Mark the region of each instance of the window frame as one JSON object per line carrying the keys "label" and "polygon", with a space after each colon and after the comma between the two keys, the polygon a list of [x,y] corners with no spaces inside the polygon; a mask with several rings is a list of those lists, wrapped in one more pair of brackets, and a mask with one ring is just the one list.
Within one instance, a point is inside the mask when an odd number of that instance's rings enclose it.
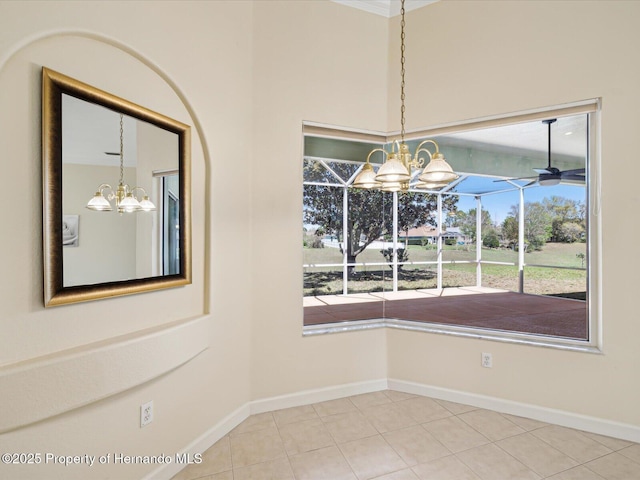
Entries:
{"label": "window frame", "polygon": [[158,198],[157,213],[157,221],[155,227],[155,231],[154,244],[152,250],[152,254],[154,258],[154,274],[169,275],[167,266],[169,262],[180,262],[180,251],[177,257],[169,254],[167,244],[170,238],[179,245],[180,235],[183,233],[178,230],[177,235],[170,235],[171,221],[169,200],[173,201],[178,210],[178,218],[180,205],[179,192],[174,191],[169,188],[169,177],[174,177],[178,175],[178,170],[157,170],[152,173],[155,180],[154,187],[154,196]]}
{"label": "window frame", "polygon": [[[411,131],[406,136],[407,140],[512,124],[588,113],[587,139],[588,143],[586,162],[586,222],[587,234],[586,257],[586,298],[588,341],[515,332],[509,332],[431,323],[425,323],[387,318],[379,318],[328,324],[303,326],[303,336],[311,336],[384,327],[418,332],[433,333],[527,345],[598,354],[603,353],[602,314],[602,285],[601,281],[602,265],[601,246],[602,242],[600,198],[601,152],[600,142],[601,98],[531,110],[513,114],[497,115],[469,121],[438,126],[433,128]],[[398,133],[386,135],[376,132],[343,129],[312,122],[303,122],[303,144],[305,135],[327,137],[353,141],[386,143],[398,139]]]}

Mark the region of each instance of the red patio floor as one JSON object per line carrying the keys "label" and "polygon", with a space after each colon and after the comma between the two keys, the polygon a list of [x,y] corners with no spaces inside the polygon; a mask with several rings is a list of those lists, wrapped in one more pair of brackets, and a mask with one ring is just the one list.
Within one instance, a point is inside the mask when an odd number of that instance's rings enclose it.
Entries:
{"label": "red patio floor", "polygon": [[432,323],[553,336],[584,340],[588,339],[587,309],[584,301],[511,292],[500,292],[463,295],[440,296],[426,295],[422,298],[401,299],[353,303],[316,305],[304,307],[304,326],[336,323],[357,320],[389,318],[426,323]]}

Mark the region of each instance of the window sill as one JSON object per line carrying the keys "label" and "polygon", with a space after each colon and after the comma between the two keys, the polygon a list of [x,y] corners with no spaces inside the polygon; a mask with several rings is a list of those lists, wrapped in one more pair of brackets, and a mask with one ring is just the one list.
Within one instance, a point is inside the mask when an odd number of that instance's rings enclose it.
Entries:
{"label": "window sill", "polygon": [[377,318],[373,319],[326,324],[304,326],[302,334],[306,337],[329,334],[369,330],[380,328],[390,328],[411,331],[449,335],[466,338],[471,338],[516,344],[543,347],[576,352],[596,354],[603,354],[601,348],[585,341],[560,338],[554,338],[494,330],[452,326],[443,324],[418,322],[392,318]]}

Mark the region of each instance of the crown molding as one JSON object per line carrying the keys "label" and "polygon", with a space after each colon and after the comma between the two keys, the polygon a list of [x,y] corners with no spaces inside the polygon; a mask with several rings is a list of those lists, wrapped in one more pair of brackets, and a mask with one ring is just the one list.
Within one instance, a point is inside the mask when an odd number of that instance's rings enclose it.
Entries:
{"label": "crown molding", "polygon": [[[389,18],[391,18],[400,14],[400,0],[330,0],[336,3],[355,8]],[[439,1],[440,0],[406,0],[405,9],[407,11],[414,10]]]}

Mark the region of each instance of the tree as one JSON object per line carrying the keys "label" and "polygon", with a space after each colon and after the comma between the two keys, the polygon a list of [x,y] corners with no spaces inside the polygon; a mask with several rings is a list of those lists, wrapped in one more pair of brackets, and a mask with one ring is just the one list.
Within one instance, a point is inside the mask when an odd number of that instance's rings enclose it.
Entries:
{"label": "tree", "polygon": [[[548,198],[543,198],[542,203],[547,210],[552,219],[551,234],[551,241],[558,242],[572,242],[576,239],[571,240],[572,236],[567,237],[563,232],[565,224],[572,223],[578,226],[582,225],[583,231],[586,227],[585,220],[585,212],[584,205],[582,202],[555,195]],[[569,227],[575,234],[575,226]]]}
{"label": "tree", "polygon": [[[393,231],[393,205],[392,194],[379,191],[348,188],[347,193],[349,209],[347,219],[347,238],[343,239],[343,203],[344,187],[317,185],[304,185],[303,198],[303,223],[322,226],[327,233],[336,235],[341,245],[341,253],[346,250],[348,263],[355,263],[357,257],[368,245]],[[437,195],[411,192],[398,195],[398,231],[406,234],[409,229],[426,225],[435,225],[435,218],[432,214],[437,208]],[[314,182],[323,175],[330,181],[337,183],[335,177],[327,171],[323,174],[317,167],[305,164],[305,178],[307,178],[307,169],[313,169]],[[443,206],[448,210],[454,210],[457,202],[457,196],[443,196]],[[350,178],[352,174],[348,164],[344,164],[346,170],[339,173],[342,178]],[[355,268],[351,267],[348,272],[353,273]]]}
{"label": "tree", "polygon": [[[384,257],[389,264],[390,268],[393,268],[392,261],[393,263],[393,248],[391,247],[379,251]],[[408,251],[404,248],[397,248],[397,258],[398,262],[405,262],[409,260],[409,256]],[[399,271],[402,270],[403,265],[399,264],[397,267]]]}
{"label": "tree", "polygon": [[502,235],[504,240],[508,242],[512,246],[516,246],[518,242],[518,234],[519,230],[518,219],[513,216],[509,216],[505,218],[502,224]]}
{"label": "tree", "polygon": [[482,242],[484,247],[491,248],[497,248],[500,246],[499,237],[497,232],[495,228],[491,227],[484,231],[483,230]]}
{"label": "tree", "polygon": [[[475,244],[476,238],[476,209],[472,208],[468,212],[458,211],[456,215],[457,219],[457,224],[460,228],[463,234],[471,238]],[[482,231],[480,235],[484,236],[488,230],[492,227],[492,220],[490,214],[487,210],[482,209],[481,214],[481,227]]]}
{"label": "tree", "polygon": [[[526,202],[524,205],[524,238],[528,250],[540,250],[550,237],[552,221],[547,209],[541,202]],[[519,209],[518,205],[512,205],[509,218],[514,218],[507,223],[507,218],[503,224],[503,233],[513,234],[513,223],[515,223],[516,241],[517,243],[517,231],[519,215]]]}
{"label": "tree", "polygon": [[573,222],[567,222],[562,224],[559,233],[559,241],[570,243],[573,243],[581,239],[584,233],[584,228],[580,224]]}

